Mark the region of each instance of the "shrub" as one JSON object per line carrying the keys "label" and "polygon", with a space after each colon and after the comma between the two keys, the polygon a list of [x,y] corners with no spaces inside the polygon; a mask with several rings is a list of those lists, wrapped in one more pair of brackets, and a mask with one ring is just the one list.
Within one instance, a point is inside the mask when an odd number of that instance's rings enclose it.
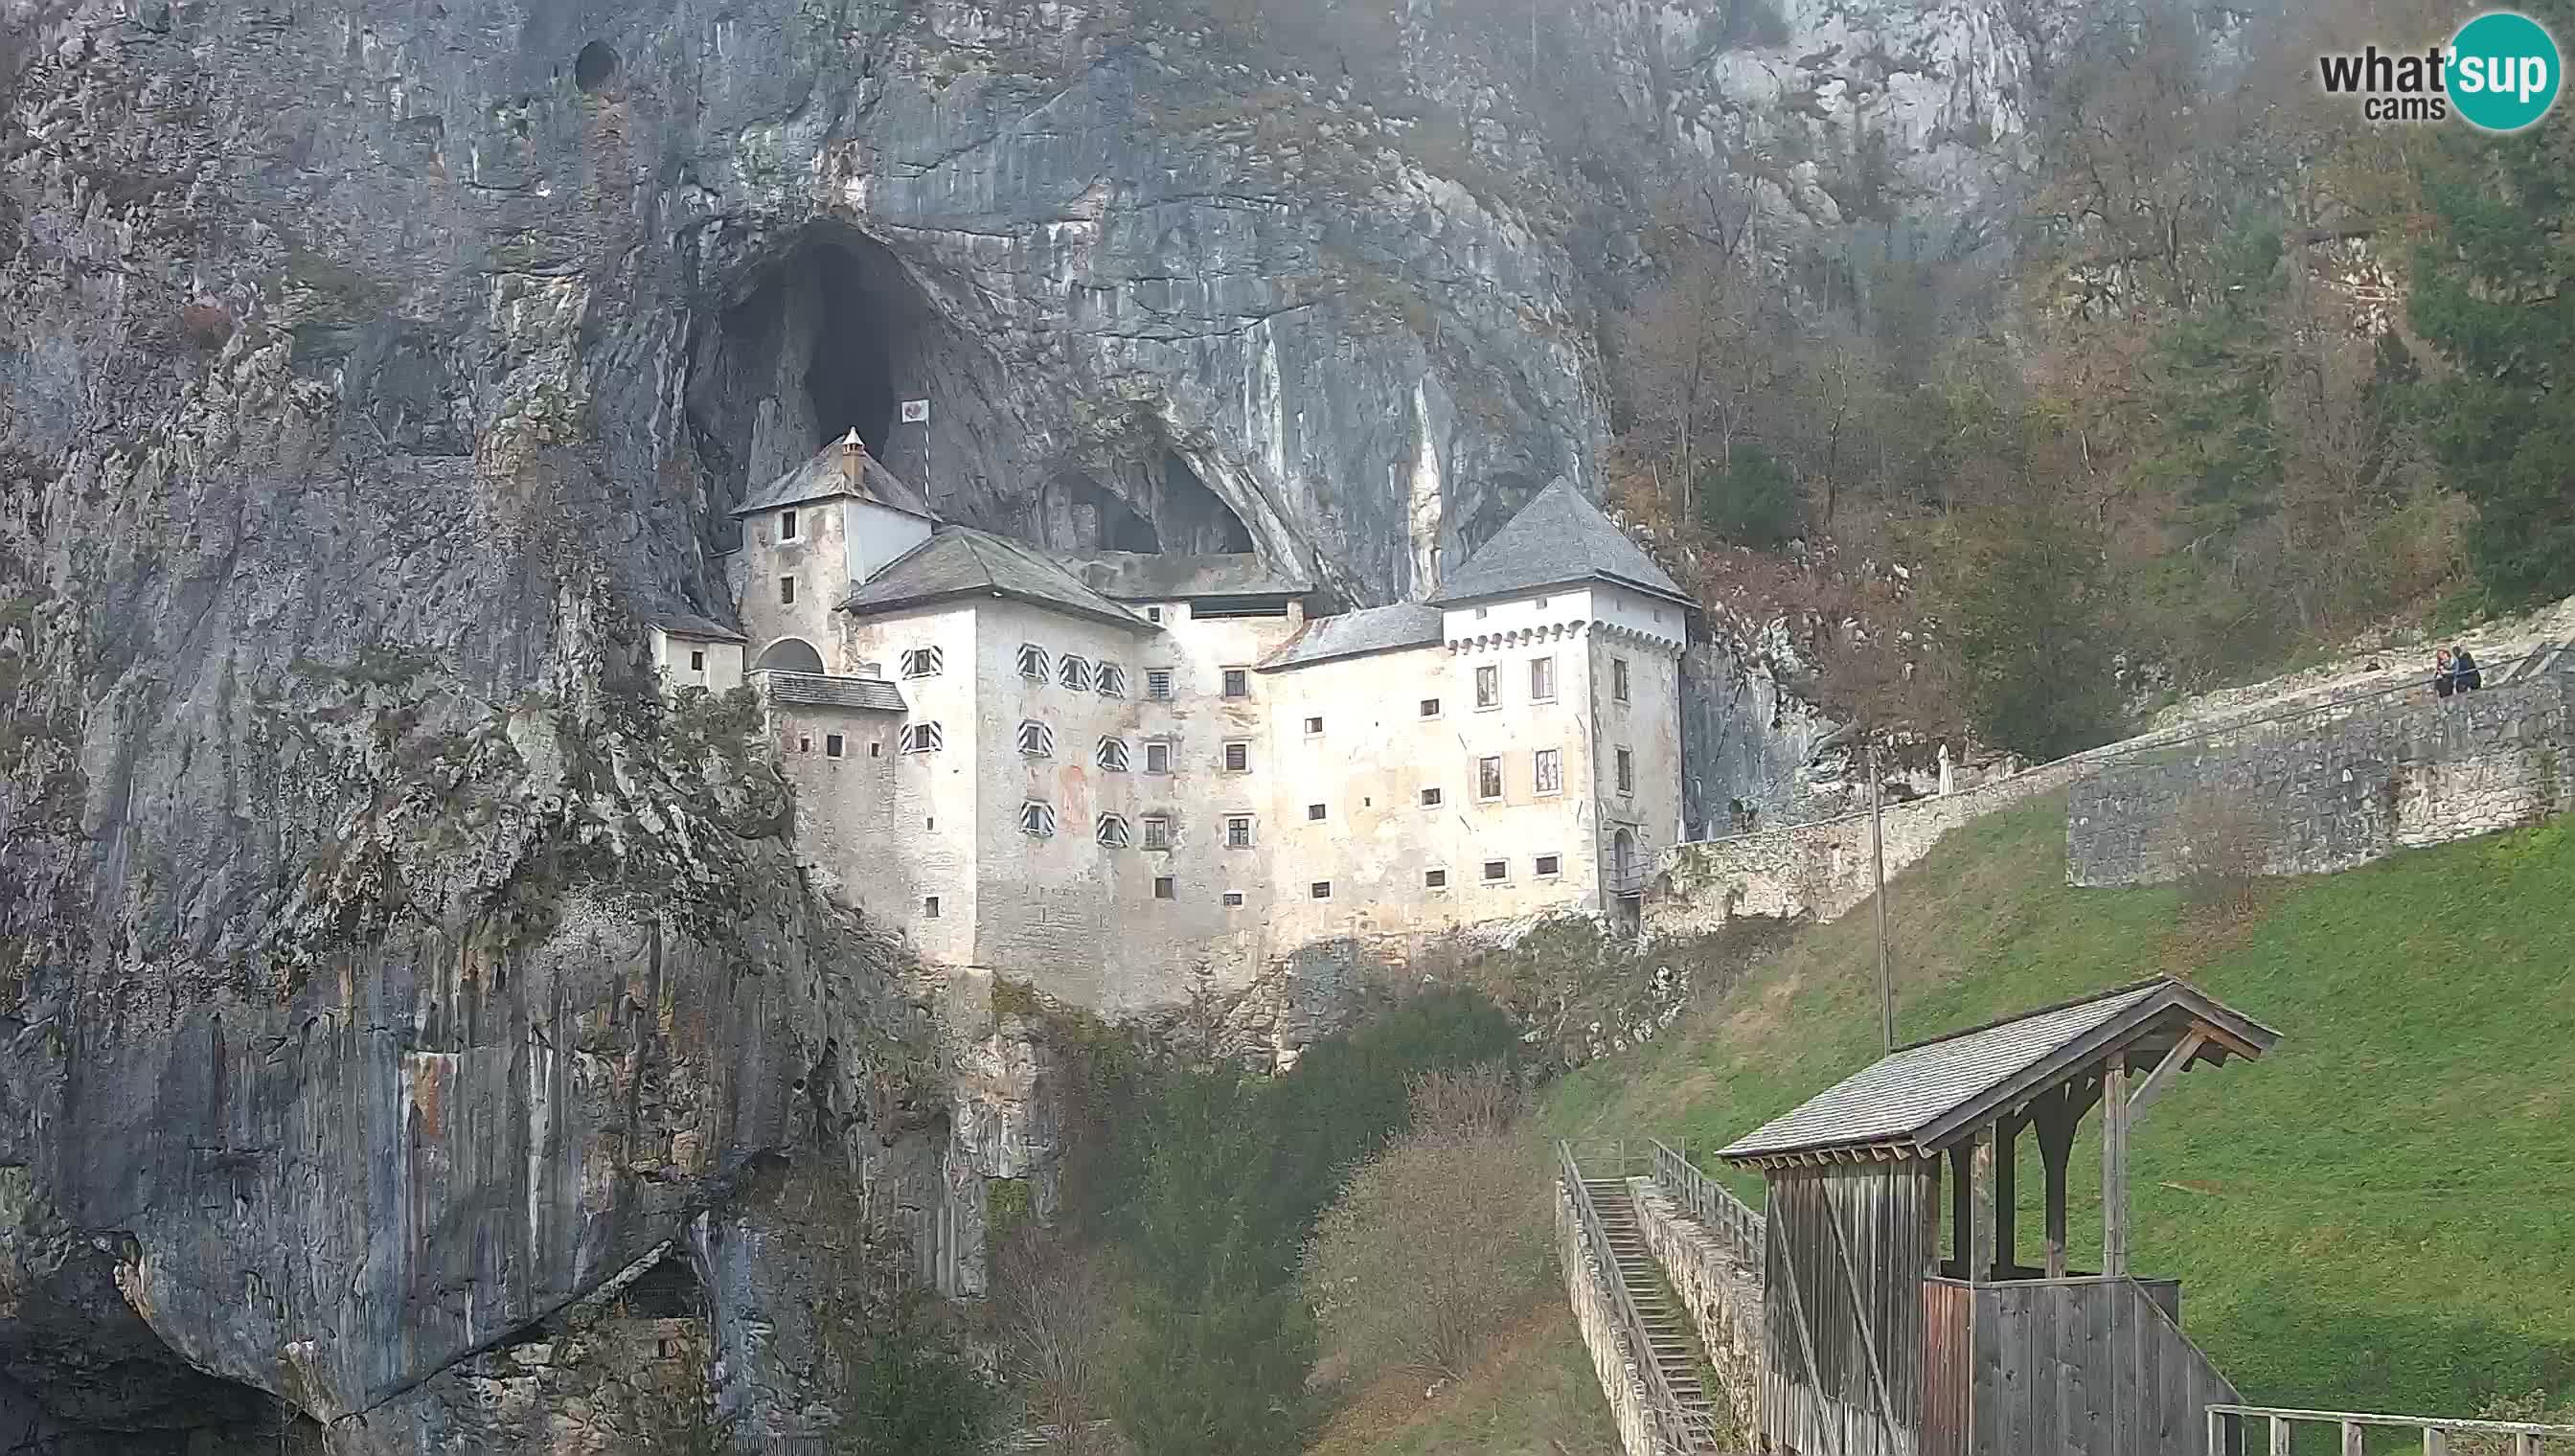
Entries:
{"label": "shrub", "polygon": [[230,313],[219,304],[201,301],[186,306],[179,313],[177,324],[179,335],[190,347],[209,353],[221,349],[233,336],[235,325]]}
{"label": "shrub", "polygon": [[1766,452],[1748,446],[1735,449],[1730,465],[1721,470],[1711,466],[1699,472],[1697,502],[1702,526],[1727,540],[1755,548],[1776,549],[1799,531],[1801,510],[1797,487],[1789,472]]}
{"label": "shrub", "polygon": [[995,1431],[999,1406],[994,1386],[933,1318],[918,1296],[903,1301],[867,1331],[855,1363],[851,1408],[837,1439],[840,1456],[980,1456]]}
{"label": "shrub", "polygon": [[2239,796],[2219,790],[2201,792],[2183,805],[2177,826],[2184,906],[2195,913],[2222,920],[2235,920],[2258,909],[2262,877],[2268,872],[2275,843],[2268,816]]}

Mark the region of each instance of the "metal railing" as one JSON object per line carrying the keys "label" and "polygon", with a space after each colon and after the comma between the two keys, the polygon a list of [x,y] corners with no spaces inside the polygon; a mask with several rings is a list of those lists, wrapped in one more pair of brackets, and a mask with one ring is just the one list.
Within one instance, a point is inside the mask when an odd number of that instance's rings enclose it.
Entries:
{"label": "metal railing", "polygon": [[1725,1239],[1738,1262],[1757,1271],[1764,1266],[1765,1215],[1755,1211],[1687,1159],[1684,1154],[1658,1140],[1652,1140],[1652,1176],[1710,1231]]}
{"label": "metal railing", "polygon": [[2255,1456],[2252,1422],[2267,1421],[2267,1452],[2282,1456],[2290,1451],[2292,1426],[2298,1422],[2338,1426],[2344,1456],[2361,1456],[2368,1428],[2410,1429],[2420,1432],[2424,1456],[2447,1456],[2452,1435],[2510,1436],[2515,1456],[2540,1456],[2543,1442],[2575,1442],[2575,1426],[2500,1421],[2324,1411],[2212,1403],[2207,1409],[2209,1456],[2233,1456],[2232,1431],[2241,1429],[2244,1456]]}
{"label": "metal railing", "polygon": [[[1613,1309],[1653,1409],[1652,1413],[1664,1450],[1672,1456],[1691,1456],[1715,1451],[1718,1434],[1712,1415],[1683,1407],[1655,1358],[1651,1336],[1627,1289],[1612,1248],[1591,1199],[1570,1141],[1558,1140],[1560,1176],[1580,1224],[1586,1244],[1598,1262],[1611,1297]],[[1625,1143],[1616,1143],[1616,1177],[1625,1178]]]}

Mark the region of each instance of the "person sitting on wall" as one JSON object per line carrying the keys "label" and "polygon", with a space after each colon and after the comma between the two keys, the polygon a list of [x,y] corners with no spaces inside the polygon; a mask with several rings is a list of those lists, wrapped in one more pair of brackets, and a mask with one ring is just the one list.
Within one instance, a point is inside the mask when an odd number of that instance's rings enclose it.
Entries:
{"label": "person sitting on wall", "polygon": [[2464,694],[2481,688],[2481,671],[2472,656],[2464,647],[2454,650],[2452,657],[2452,670],[2457,692]]}
{"label": "person sitting on wall", "polygon": [[2443,648],[2437,654],[2433,686],[2437,698],[2446,699],[2453,695],[2455,680],[2451,649]]}

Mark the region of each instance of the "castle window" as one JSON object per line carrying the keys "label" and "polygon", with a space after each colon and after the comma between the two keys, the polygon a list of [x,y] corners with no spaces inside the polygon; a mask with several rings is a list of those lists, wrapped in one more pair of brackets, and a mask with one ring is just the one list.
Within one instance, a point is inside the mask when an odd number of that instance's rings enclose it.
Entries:
{"label": "castle window", "polygon": [[703,673],[705,669],[705,653],[701,651],[692,651],[690,655],[690,668],[692,672]]}
{"label": "castle window", "polygon": [[1549,878],[1557,876],[1560,872],[1560,855],[1537,855],[1534,861],[1534,873],[1540,878]]}
{"label": "castle window", "polygon": [[1317,881],[1311,883],[1309,887],[1309,894],[1311,898],[1318,900],[1328,900],[1331,896],[1331,885],[1329,881]]}
{"label": "castle window", "polygon": [[901,656],[900,669],[902,677],[909,680],[938,676],[944,671],[944,652],[936,646],[908,650]]}
{"label": "castle window", "polygon": [[1549,604],[1549,598],[1542,596],[1535,598],[1534,605],[1535,610],[1545,610]]}
{"label": "castle window", "polygon": [[1147,608],[1148,621],[1155,624],[1161,624],[1164,620],[1164,610],[1160,605]]}
{"label": "castle window", "polygon": [[1482,880],[1487,883],[1496,883],[1507,879],[1507,860],[1495,859],[1482,862]]}
{"label": "castle window", "polygon": [[1069,655],[1062,659],[1059,681],[1063,687],[1080,692],[1089,692],[1092,686],[1091,667],[1087,660],[1079,656]]}
{"label": "castle window", "polygon": [[925,897],[923,905],[923,918],[935,919],[940,917],[941,911],[941,901],[939,896],[934,895]]}
{"label": "castle window", "polygon": [[1244,699],[1249,697],[1248,670],[1230,667],[1223,672],[1223,696],[1228,699]]}
{"label": "castle window", "polygon": [[1480,800],[1491,800],[1500,798],[1503,793],[1502,760],[1499,755],[1479,757],[1477,761],[1477,793]]}
{"label": "castle window", "polygon": [[1157,876],[1154,881],[1153,888],[1154,898],[1161,900],[1175,900],[1177,896],[1177,881],[1175,876]]}
{"label": "castle window", "polygon": [[900,751],[907,753],[926,753],[940,750],[944,745],[944,732],[938,722],[922,722],[906,726],[901,731],[899,742]]}
{"label": "castle window", "polygon": [[1024,644],[1019,648],[1017,657],[1018,671],[1023,678],[1042,683],[1049,680],[1051,669],[1050,657],[1046,650],[1034,644]]}
{"label": "castle window", "polygon": [[1147,815],[1142,820],[1142,846],[1149,850],[1167,850],[1171,847],[1170,818],[1162,815]]}
{"label": "castle window", "polygon": [[1323,731],[1324,720],[1320,717],[1307,717],[1304,721],[1304,733],[1308,736],[1319,736]]}
{"label": "castle window", "polygon": [[1055,736],[1050,726],[1038,721],[1024,721],[1018,729],[1018,740],[1019,751],[1028,756],[1051,756],[1055,749]]}
{"label": "castle window", "polygon": [[1168,774],[1172,772],[1173,743],[1167,739],[1149,739],[1145,745],[1145,771],[1150,774]]}
{"label": "castle window", "polygon": [[1100,738],[1096,754],[1096,765],[1104,770],[1114,772],[1128,772],[1131,766],[1130,749],[1123,739],[1113,736]]}
{"label": "castle window", "polygon": [[1484,620],[1488,614],[1488,608],[1479,606],[1474,609],[1473,615],[1476,620]]}
{"label": "castle window", "polygon": [[1440,700],[1433,698],[1421,700],[1419,704],[1419,717],[1426,720],[1437,719],[1440,715]]}
{"label": "castle window", "polygon": [[798,540],[800,535],[798,511],[786,510],[780,514],[780,541],[791,542]]}
{"label": "castle window", "polygon": [[1611,658],[1612,700],[1622,704],[1630,701],[1629,664],[1624,658]]}
{"label": "castle window", "polygon": [[1173,673],[1167,669],[1148,670],[1147,693],[1148,698],[1159,701],[1169,701],[1173,696]]}
{"label": "castle window", "polygon": [[1419,789],[1419,803],[1425,807],[1434,807],[1442,804],[1443,790],[1436,786]]}
{"label": "castle window", "polygon": [[1546,703],[1554,701],[1556,694],[1555,658],[1549,656],[1530,660],[1530,697],[1532,702]]}
{"label": "castle window", "polygon": [[812,749],[812,740],[810,735],[800,735],[797,739],[797,751],[801,753],[810,753]]}
{"label": "castle window", "polygon": [[1231,849],[1245,849],[1251,847],[1253,842],[1253,818],[1249,815],[1231,815],[1226,820],[1227,847]]}
{"label": "castle window", "polygon": [[871,757],[882,757],[883,740],[871,740],[869,745],[871,750]]}
{"label": "castle window", "polygon": [[1443,869],[1429,869],[1424,872],[1423,881],[1425,888],[1434,889],[1444,889],[1447,884],[1447,871]]}
{"label": "castle window", "polygon": [[843,757],[845,753],[845,736],[840,733],[831,733],[826,735],[826,755],[835,758]]}
{"label": "castle window", "polygon": [[797,580],[792,575],[780,578],[780,601],[782,605],[794,605],[797,600]]}
{"label": "castle window", "polygon": [[1025,803],[1021,812],[1020,821],[1024,832],[1034,837],[1051,837],[1056,832],[1056,815],[1050,804],[1033,800]]}
{"label": "castle window", "polygon": [[1533,791],[1541,795],[1556,794],[1562,790],[1561,753],[1557,748],[1537,749],[1533,755],[1534,767]]}
{"label": "castle window", "polygon": [[1245,903],[1245,895],[1239,891],[1228,891],[1223,894],[1223,904],[1229,907],[1239,907]]}
{"label": "castle window", "polygon": [[1617,747],[1615,751],[1614,761],[1616,790],[1621,794],[1632,794],[1634,785],[1633,762],[1631,750],[1625,747]]}
{"label": "castle window", "polygon": [[1475,668],[1475,707],[1480,710],[1498,708],[1500,701],[1497,666],[1489,665]]}
{"label": "castle window", "polygon": [[1308,821],[1320,821],[1326,818],[1327,808],[1324,803],[1312,803],[1307,806],[1306,813]]}
{"label": "castle window", "polygon": [[1117,848],[1128,847],[1131,841],[1128,823],[1122,816],[1114,814],[1103,814],[1098,817],[1096,825],[1096,838],[1098,843],[1106,847]]}
{"label": "castle window", "polygon": [[1120,665],[1110,662],[1103,662],[1097,665],[1096,676],[1097,691],[1101,696],[1111,698],[1123,698],[1126,693],[1126,682],[1124,670]]}
{"label": "castle window", "polygon": [[1227,772],[1248,772],[1250,744],[1247,740],[1227,741],[1223,746],[1223,765]]}

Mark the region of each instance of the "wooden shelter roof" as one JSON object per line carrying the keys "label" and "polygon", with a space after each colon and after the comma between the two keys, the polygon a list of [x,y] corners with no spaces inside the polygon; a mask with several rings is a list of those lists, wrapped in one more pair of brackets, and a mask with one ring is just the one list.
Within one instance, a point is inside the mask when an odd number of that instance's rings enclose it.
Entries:
{"label": "wooden shelter roof", "polygon": [[2117,1050],[2130,1060],[2179,1057],[2171,1073],[2236,1056],[2255,1058],[2276,1042],[2279,1034],[2175,977],[2159,977],[1903,1047],[1717,1152],[1728,1162],[1831,1161],[1932,1155],[2039,1093],[2084,1076]]}

